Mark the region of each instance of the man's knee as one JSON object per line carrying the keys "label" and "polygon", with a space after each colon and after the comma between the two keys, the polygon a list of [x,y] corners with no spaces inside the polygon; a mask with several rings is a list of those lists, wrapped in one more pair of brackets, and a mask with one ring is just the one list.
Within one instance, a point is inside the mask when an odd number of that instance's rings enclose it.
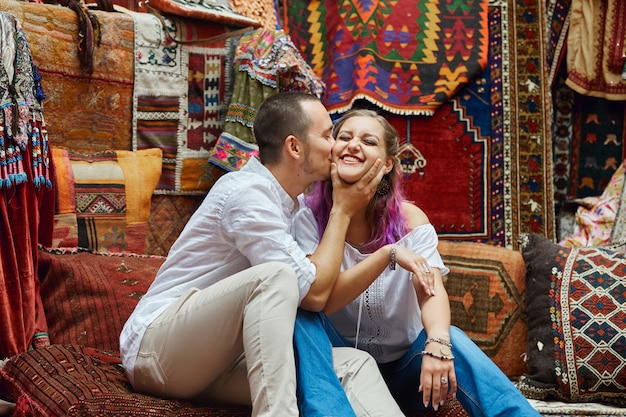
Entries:
{"label": "man's knee", "polygon": [[367,352],[355,348],[347,347],[333,347],[333,357],[335,370],[340,378],[347,376],[365,372],[379,372],[377,364],[374,358]]}
{"label": "man's knee", "polygon": [[297,282],[297,278],[295,272],[291,266],[286,263],[277,261],[272,261],[261,264],[260,267],[268,268],[265,270],[269,271],[268,275],[278,280],[286,280],[290,282]]}
{"label": "man's knee", "polygon": [[299,299],[299,293],[297,277],[292,267],[283,262],[272,261],[256,266],[264,271],[260,276],[262,281],[266,283],[271,290],[282,294],[286,297]]}

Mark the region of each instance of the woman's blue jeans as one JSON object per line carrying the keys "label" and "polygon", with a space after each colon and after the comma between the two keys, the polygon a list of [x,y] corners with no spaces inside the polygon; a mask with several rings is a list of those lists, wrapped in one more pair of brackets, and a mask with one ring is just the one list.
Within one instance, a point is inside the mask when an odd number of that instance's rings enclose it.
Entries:
{"label": "woman's blue jeans", "polygon": [[[540,415],[506,376],[463,331],[455,327],[451,327],[452,352],[455,357],[455,371],[457,379],[457,398],[471,417],[528,417],[540,417]],[[424,409],[422,398],[419,388],[422,356],[420,352],[424,350],[426,334],[422,331],[408,352],[397,361],[379,365],[382,374],[392,394],[401,408],[406,412],[411,412]],[[346,339],[338,332],[329,319],[321,315],[327,334],[333,346],[350,346]]]}
{"label": "woman's blue jeans", "polygon": [[309,312],[298,308],[294,330],[294,348],[296,363],[297,391],[297,399],[301,417],[357,417],[333,367],[332,347],[324,327],[324,314]]}

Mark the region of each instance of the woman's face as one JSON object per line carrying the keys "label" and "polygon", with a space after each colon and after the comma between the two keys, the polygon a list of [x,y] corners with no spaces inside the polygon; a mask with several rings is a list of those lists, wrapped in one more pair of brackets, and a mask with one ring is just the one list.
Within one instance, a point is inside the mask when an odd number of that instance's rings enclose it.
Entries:
{"label": "woman's face", "polygon": [[383,128],[375,118],[364,116],[354,116],[345,121],[336,135],[332,155],[333,161],[337,163],[339,177],[347,183],[353,183],[359,180],[379,158],[386,164],[385,173],[389,172],[393,166],[393,158],[387,156]]}

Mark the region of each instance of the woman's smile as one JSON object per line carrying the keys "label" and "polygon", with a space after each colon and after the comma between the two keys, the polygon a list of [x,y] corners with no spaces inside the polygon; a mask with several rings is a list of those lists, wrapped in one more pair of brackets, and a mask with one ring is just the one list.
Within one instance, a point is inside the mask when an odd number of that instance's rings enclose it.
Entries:
{"label": "woman's smile", "polygon": [[383,139],[384,135],[384,131],[382,127],[376,120],[369,117],[354,117],[347,120],[336,133],[336,140],[333,150],[334,159],[338,162],[338,174],[345,182],[352,183],[358,181],[377,160],[386,158],[385,144]]}
{"label": "woman's smile", "polygon": [[353,155],[344,155],[341,157],[341,161],[348,164],[358,163],[362,163],[364,161],[363,160]]}

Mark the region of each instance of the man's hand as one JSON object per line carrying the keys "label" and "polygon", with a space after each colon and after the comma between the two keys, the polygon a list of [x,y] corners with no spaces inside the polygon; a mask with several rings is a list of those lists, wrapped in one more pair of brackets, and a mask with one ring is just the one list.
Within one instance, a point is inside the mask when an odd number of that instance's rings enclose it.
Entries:
{"label": "man's hand", "polygon": [[350,184],[343,181],[338,175],[336,162],[331,164],[331,178],[333,186],[333,211],[338,210],[348,215],[350,218],[367,206],[373,197],[380,182],[384,174],[384,166],[381,159],[377,159],[370,169],[365,173],[361,179],[354,183]]}

